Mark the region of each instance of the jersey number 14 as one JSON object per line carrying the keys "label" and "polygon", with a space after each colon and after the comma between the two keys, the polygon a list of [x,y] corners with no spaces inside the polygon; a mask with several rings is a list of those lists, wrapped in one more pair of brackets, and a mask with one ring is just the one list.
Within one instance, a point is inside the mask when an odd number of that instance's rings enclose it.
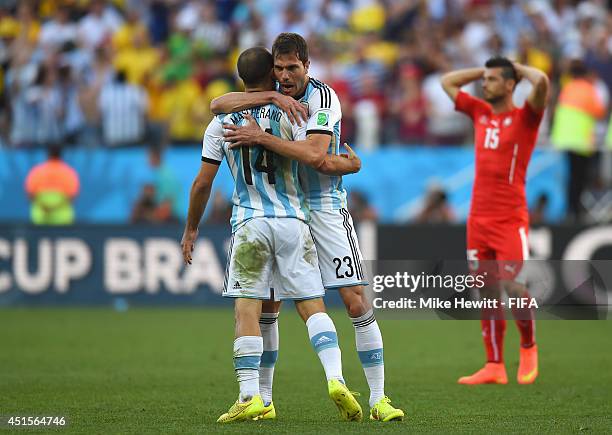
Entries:
{"label": "jersey number 14", "polygon": [[[275,184],[275,173],[276,167],[274,163],[274,153],[266,149],[262,149],[257,158],[254,168],[259,172],[266,173],[269,184]],[[242,155],[243,168],[245,180],[248,185],[253,185],[252,175],[250,161],[250,154],[252,147],[241,147]],[[272,134],[272,129],[266,129],[266,133]]]}

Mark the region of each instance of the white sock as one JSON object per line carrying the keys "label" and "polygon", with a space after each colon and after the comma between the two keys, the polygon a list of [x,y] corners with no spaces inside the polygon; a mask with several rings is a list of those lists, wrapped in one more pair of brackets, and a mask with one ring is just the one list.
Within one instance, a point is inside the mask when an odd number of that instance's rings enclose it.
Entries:
{"label": "white sock", "polygon": [[266,406],[272,402],[272,393],[274,369],[278,354],[279,345],[278,318],[278,313],[262,313],[260,319],[260,328],[263,340],[263,352],[260,365],[259,374],[259,388],[262,399]]}
{"label": "white sock", "polygon": [[236,374],[240,389],[239,401],[244,402],[249,400],[254,396],[259,394],[259,369],[261,357],[263,350],[263,341],[261,336],[243,336],[236,339],[233,346],[234,356],[233,361]]}
{"label": "white sock", "polygon": [[355,339],[357,351],[370,389],[370,396],[369,403],[371,407],[385,396],[384,389],[384,373],[383,342],[381,333],[378,325],[375,319],[372,309],[361,316],[351,319],[355,328]]}
{"label": "white sock", "polygon": [[337,379],[344,383],[342,372],[341,352],[338,343],[336,331],[333,321],[326,313],[320,312],[309,317],[306,323],[310,340],[313,347],[317,353],[325,371],[327,380]]}

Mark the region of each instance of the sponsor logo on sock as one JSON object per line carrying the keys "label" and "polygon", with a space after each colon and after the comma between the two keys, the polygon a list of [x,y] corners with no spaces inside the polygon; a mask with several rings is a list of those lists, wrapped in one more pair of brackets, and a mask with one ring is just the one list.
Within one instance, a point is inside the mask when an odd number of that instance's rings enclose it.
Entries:
{"label": "sponsor logo on sock", "polygon": [[333,339],[330,338],[324,335],[323,335],[316,341],[315,346],[317,346],[332,342],[333,342]]}
{"label": "sponsor logo on sock", "polygon": [[371,353],[370,360],[378,361],[382,359],[382,352],[376,352],[372,354]]}

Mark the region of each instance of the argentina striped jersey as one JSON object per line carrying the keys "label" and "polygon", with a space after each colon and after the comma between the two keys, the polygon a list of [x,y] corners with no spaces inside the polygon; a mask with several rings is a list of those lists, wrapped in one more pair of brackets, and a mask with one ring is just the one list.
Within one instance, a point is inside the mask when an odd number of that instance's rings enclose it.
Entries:
{"label": "argentina striped jersey", "polygon": [[229,149],[229,143],[223,140],[223,124],[243,125],[247,122],[242,114],[248,113],[255,118],[261,128],[269,133],[286,140],[294,140],[298,135],[303,136],[300,127],[292,125],[285,113],[273,105],[266,105],[237,113],[216,116],[208,126],[203,140],[202,161],[219,165],[225,156],[235,183],[232,200],[233,204],[231,223],[233,232],[250,219],[257,217],[290,217],[307,221],[309,216],[305,204],[304,194],[299,182],[298,163],[294,161],[269,151],[260,146],[254,146]]}
{"label": "argentina striped jersey", "polygon": [[[304,94],[299,101],[307,106],[309,116],[306,129],[306,134],[324,134],[332,136],[327,154],[340,154],[341,112],[341,106],[338,98],[334,90],[320,81],[310,77]],[[336,210],[347,207],[346,192],[342,185],[342,176],[330,176],[317,172],[314,168],[304,165],[300,165],[300,181],[305,194],[308,207],[312,210]]]}

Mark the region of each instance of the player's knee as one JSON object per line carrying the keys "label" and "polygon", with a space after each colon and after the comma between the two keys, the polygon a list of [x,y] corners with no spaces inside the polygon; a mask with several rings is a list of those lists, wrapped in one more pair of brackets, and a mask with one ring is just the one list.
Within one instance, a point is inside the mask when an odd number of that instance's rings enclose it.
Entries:
{"label": "player's knee", "polygon": [[280,301],[271,301],[267,300],[269,301],[264,301],[262,305],[262,312],[265,313],[277,313],[280,311],[281,303]]}
{"label": "player's knee", "polygon": [[369,308],[369,305],[363,293],[363,288],[359,286],[354,288],[345,288],[341,289],[341,295],[347,310],[349,317],[357,317],[361,316],[367,312]]}
{"label": "player's knee", "polygon": [[299,301],[296,301],[295,305],[298,313],[304,322],[305,322],[313,315],[320,312],[325,312],[325,306],[322,298],[314,298],[316,299],[311,299]]}

